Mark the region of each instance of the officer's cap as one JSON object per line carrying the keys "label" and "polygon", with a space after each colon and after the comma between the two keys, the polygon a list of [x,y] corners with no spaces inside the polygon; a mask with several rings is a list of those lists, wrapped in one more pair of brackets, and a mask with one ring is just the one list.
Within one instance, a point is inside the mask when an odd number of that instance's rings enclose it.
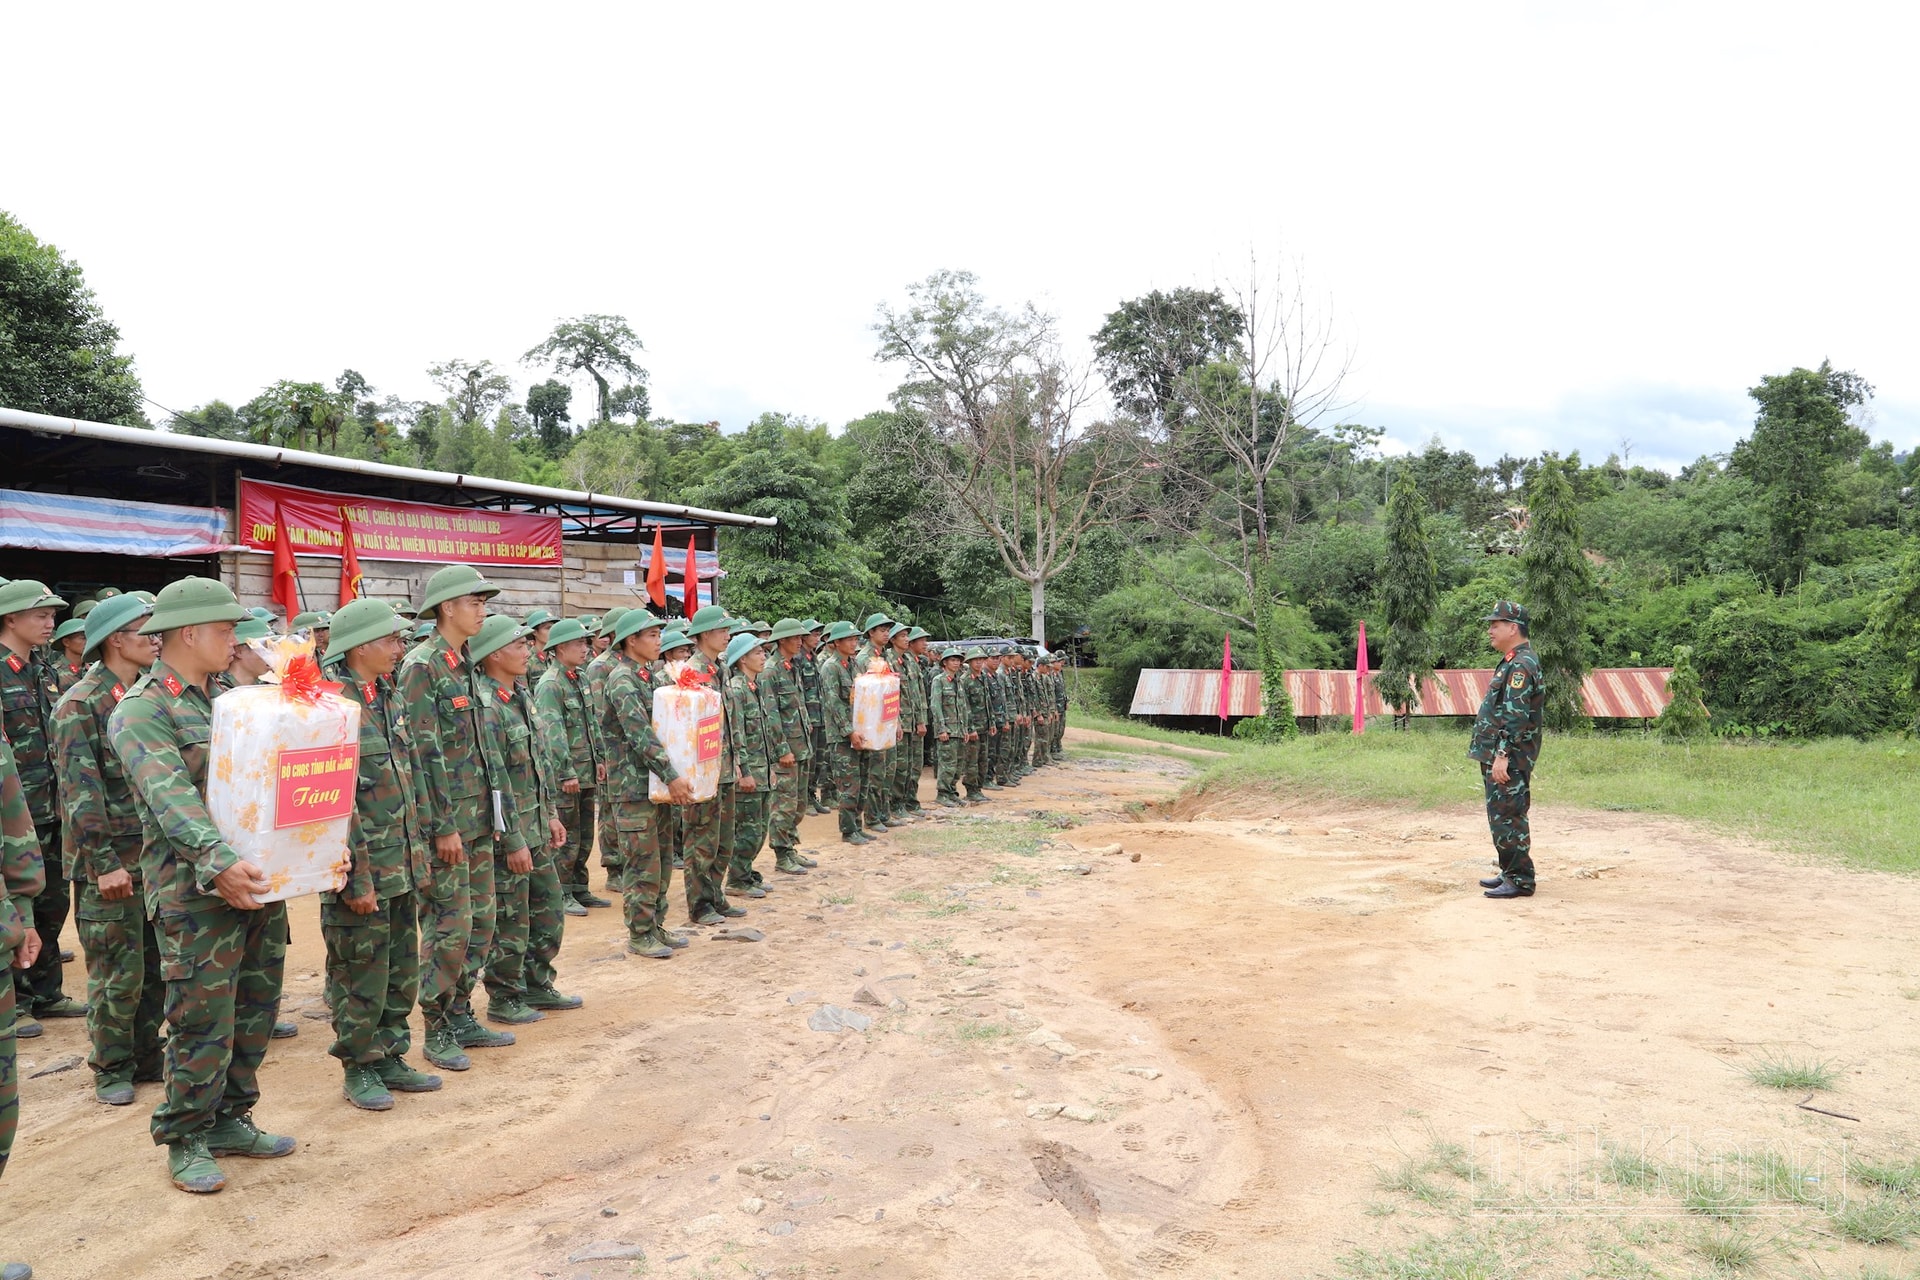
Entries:
{"label": "officer's cap", "polygon": [[1525,607],[1515,602],[1503,600],[1497,603],[1489,613],[1482,618],[1483,622],[1500,621],[1508,621],[1516,623],[1525,631],[1529,625],[1529,613]]}

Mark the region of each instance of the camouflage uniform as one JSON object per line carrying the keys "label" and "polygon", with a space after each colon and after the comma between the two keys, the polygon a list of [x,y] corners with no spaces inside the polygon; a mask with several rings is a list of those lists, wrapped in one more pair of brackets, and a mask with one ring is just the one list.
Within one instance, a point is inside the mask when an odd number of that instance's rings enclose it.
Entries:
{"label": "camouflage uniform", "polygon": [[63,657],[56,657],[46,664],[52,680],[55,703],[85,675],[90,664],[68,660]]}
{"label": "camouflage uniform", "polygon": [[1062,759],[1064,750],[1064,736],[1069,698],[1065,679],[1064,671],[1055,671],[1051,678],[1053,682],[1053,702],[1056,712],[1056,718],[1052,725],[1053,748],[1052,753],[1054,759]]}
{"label": "camouflage uniform", "polygon": [[65,1001],[59,939],[71,905],[71,892],[61,864],[62,844],[58,792],[50,751],[50,718],[55,697],[52,676],[33,654],[17,654],[0,645],[0,722],[12,747],[19,778],[46,862],[45,887],[33,901],[35,927],[43,947],[34,965],[11,976],[28,1015]]}
{"label": "camouflage uniform", "polygon": [[[1500,871],[1518,889],[1530,893],[1535,887],[1535,869],[1530,856],[1530,826],[1531,776],[1540,751],[1545,695],[1541,668],[1529,644],[1523,639],[1496,668],[1475,720],[1468,754],[1481,763],[1487,814]],[[1492,773],[1494,757],[1507,754],[1509,779],[1504,785],[1495,782]]]}
{"label": "camouflage uniform", "polygon": [[[733,781],[735,774],[734,743],[731,734],[723,727],[718,790],[715,799],[681,808],[685,890],[690,918],[697,921],[710,911],[724,914],[729,907],[724,894],[724,880],[734,836],[736,795]],[[686,661],[687,669],[707,675],[710,688],[722,695],[724,705],[724,673],[720,662],[697,649]]]}
{"label": "camouflage uniform", "polygon": [[937,760],[937,798],[944,804],[958,804],[963,757],[968,744],[965,740],[968,722],[966,696],[962,683],[964,677],[957,671],[950,673],[944,671],[933,680],[929,733],[936,740]]}
{"label": "camouflage uniform", "polygon": [[[0,738],[0,876],[5,882],[0,888],[0,964],[10,966],[32,923],[32,900],[44,886],[44,870],[31,816],[23,795],[10,746]],[[12,982],[0,982],[0,1174],[4,1173],[18,1123],[18,1088],[14,1007],[16,994]]]}
{"label": "camouflage uniform", "polygon": [[[680,806],[658,805],[654,820],[655,836],[659,844],[665,870],[661,890],[661,910],[663,913],[672,869],[684,869],[684,811]],[[668,672],[666,662],[656,662],[646,685],[648,714],[651,715],[651,694],[661,689],[672,686],[675,677]]]}
{"label": "camouflage uniform", "polygon": [[1008,786],[1012,754],[1012,727],[1005,675],[1003,671],[987,671],[983,677],[988,700],[989,733],[982,738],[986,745],[983,770],[989,786]]}
{"label": "camouflage uniform", "polygon": [[909,651],[899,648],[891,656],[892,665],[899,676],[901,687],[899,743],[892,780],[893,811],[903,815],[918,807],[917,793],[919,776],[923,767],[924,736],[921,732],[928,724],[924,682],[921,675],[921,662]]}
{"label": "camouflage uniform", "polygon": [[851,706],[853,673],[848,660],[830,647],[822,646],[816,668],[819,674],[822,694],[822,728],[831,785],[838,804],[840,834],[845,839],[859,832],[861,803],[859,761],[850,741],[852,729]]}
{"label": "camouflage uniform", "polygon": [[109,718],[108,735],[131,785],[143,827],[142,875],[146,909],[153,919],[166,992],[165,1098],[152,1114],[151,1131],[156,1145],[177,1142],[250,1113],[259,1096],[257,1073],[267,1047],[282,990],[287,933],[286,903],[272,902],[250,911],[236,910],[211,891],[215,878],[240,859],[221,837],[204,804],[213,707],[207,688],[187,683],[161,659],[136,682]]}
{"label": "camouflage uniform", "polygon": [[[617,646],[610,646],[607,650],[597,653],[582,666],[580,682],[589,718],[597,726],[605,726],[604,686],[617,655]],[[600,841],[601,864],[606,873],[609,887],[617,891],[622,880],[619,868],[617,847],[620,842],[604,840]],[[597,790],[594,798],[595,824],[597,831],[604,831],[610,819],[607,795]],[[611,754],[605,756],[611,769]],[[583,883],[588,869],[583,866]]]}
{"label": "camouflage uniform", "polygon": [[809,770],[803,777],[803,810],[812,806],[823,812],[836,803],[831,774],[831,763],[825,735],[822,705],[822,691],[818,653],[810,654],[804,648],[792,661],[803,690],[810,737]]}
{"label": "camouflage uniform", "polygon": [[[518,681],[502,685],[480,670],[474,680],[486,707],[481,717],[506,783],[502,803],[506,831],[495,842],[494,877],[496,910],[493,948],[486,959],[484,981],[492,1001],[523,998],[530,987],[552,987],[551,961],[557,953],[565,917],[548,825],[552,811],[542,752],[535,735],[531,702]],[[528,873],[509,870],[508,857],[524,848],[534,864]],[[550,949],[543,958],[533,944],[537,932]]]}
{"label": "camouflage uniform", "polygon": [[621,889],[630,945],[647,945],[653,934],[665,932],[665,913],[670,864],[659,839],[659,820],[673,809],[650,800],[649,773],[669,783],[679,777],[652,726],[652,681],[642,665],[614,650],[602,685],[600,735],[607,749],[608,777],[601,796],[609,821],[603,828],[603,861],[621,868]]}
{"label": "camouflage uniform", "polygon": [[975,739],[964,744],[961,762],[961,780],[964,785],[966,800],[976,803],[984,799],[983,787],[990,779],[987,773],[989,765],[990,698],[983,673],[975,673],[970,664],[960,682],[966,702],[968,731],[975,735]]}
{"label": "camouflage uniform", "polygon": [[[357,785],[349,838],[352,865],[344,889],[321,894],[321,925],[327,953],[325,991],[336,1039],[328,1052],[346,1064],[371,1065],[406,1055],[412,1045],[408,1020],[418,994],[421,962],[414,884],[431,875],[431,844],[421,822],[429,804],[423,779],[416,768],[414,743],[391,678],[358,681],[350,669],[341,668],[342,696],[361,707]],[[370,914],[355,914],[341,899],[364,898],[371,893],[378,903]]]}
{"label": "camouflage uniform", "polygon": [[[736,669],[725,688],[727,732],[733,746],[735,801],[734,826],[728,852],[727,887],[745,890],[759,886],[764,879],[752,866],[765,841],[773,786],[773,760],[785,750],[779,725],[768,721],[766,693],[769,684],[767,671],[754,680]],[[751,779],[751,788],[741,785]]]}
{"label": "camouflage uniform", "polygon": [[493,802],[490,795],[495,769],[480,727],[476,675],[463,654],[452,649],[437,632],[408,652],[399,670],[399,691],[414,741],[427,799],[428,840],[453,833],[463,838],[464,861],[448,865],[435,856],[424,884],[418,886],[421,936],[420,1003],[429,1034],[458,1015],[470,1015],[470,996],[494,939],[495,913]]}
{"label": "camouflage uniform", "polygon": [[[99,662],[60,699],[53,714],[53,741],[67,845],[65,877],[81,885],[75,918],[89,974],[88,1027],[91,1051],[87,1062],[100,1086],[161,1078],[160,1026],[165,992],[156,935],[145,906],[141,870],[142,824],[131,786],[108,737],[108,722],[128,691],[111,669]],[[131,897],[104,899],[97,885],[100,876],[125,870],[133,881]]]}
{"label": "camouflage uniform", "polygon": [[[789,659],[775,651],[760,679],[763,686],[771,690],[779,715],[779,735],[783,740],[774,751],[774,792],[769,814],[769,842],[781,864],[789,862],[799,846],[798,825],[808,806],[808,785],[812,774],[814,726],[810,717],[801,674],[810,666],[800,653]],[[792,765],[778,765],[777,756],[790,753],[795,757]]]}
{"label": "camouflage uniform", "polygon": [[[859,774],[860,810],[866,825],[884,827],[893,810],[893,768],[900,742],[896,734],[895,746],[887,748],[854,748],[854,758]],[[878,653],[869,642],[863,641],[853,656],[849,672],[849,694],[851,698],[852,680],[870,671],[876,656],[892,670],[891,653]]]}
{"label": "camouflage uniform", "polygon": [[[555,855],[563,888],[580,902],[589,896],[589,858],[595,841],[598,774],[604,758],[597,718],[593,712],[580,668],[570,670],[555,662],[536,685],[533,704],[549,763],[557,814],[567,832],[567,844]],[[570,794],[560,789],[567,780],[578,781],[579,792]]]}

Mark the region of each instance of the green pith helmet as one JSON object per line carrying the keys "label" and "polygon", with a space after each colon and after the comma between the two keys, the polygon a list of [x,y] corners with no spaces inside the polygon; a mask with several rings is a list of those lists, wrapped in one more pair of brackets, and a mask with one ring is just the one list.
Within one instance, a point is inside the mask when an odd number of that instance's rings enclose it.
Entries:
{"label": "green pith helmet", "polygon": [[891,627],[895,624],[892,619],[882,612],[875,612],[868,617],[865,624],[860,630],[863,635],[871,632],[878,627],[883,626]]}
{"label": "green pith helmet", "polygon": [[918,626],[913,626],[909,632],[909,640],[914,641],[931,638],[930,632]]}
{"label": "green pith helmet", "polygon": [[595,615],[581,615],[575,618],[583,627],[590,639],[601,633],[601,620]]}
{"label": "green pith helmet", "polygon": [[907,623],[894,623],[890,629],[887,638],[889,642],[912,630]]}
{"label": "green pith helmet", "polygon": [[43,584],[35,580],[17,579],[0,586],[0,617],[39,608],[60,608],[67,603],[52,592]]}
{"label": "green pith helmet", "polygon": [[60,624],[55,630],[51,638],[51,643],[58,644],[69,636],[80,633],[84,631],[84,619],[76,617]]}
{"label": "green pith helmet", "polygon": [[88,599],[80,602],[73,610],[73,618],[77,620],[84,620],[100,602],[96,600]]}
{"label": "green pith helmet", "polygon": [[989,656],[983,648],[977,646],[967,650],[965,654],[966,660],[970,662],[974,660],[984,660]]}
{"label": "green pith helmet", "polygon": [[267,639],[275,634],[270,625],[257,619],[245,618],[235,624],[234,639],[237,644]]}
{"label": "green pith helmet", "polygon": [[942,665],[949,660],[964,661],[965,655],[958,646],[949,646],[939,651],[938,659]]}
{"label": "green pith helmet", "polygon": [[408,628],[406,621],[400,618],[386,601],[368,598],[353,600],[331,616],[331,626],[324,658],[330,660],[345,656],[352,648],[400,633]]}
{"label": "green pith helmet", "polygon": [[675,627],[664,631],[661,638],[661,652],[664,654],[676,648],[688,647],[692,646],[692,641],[681,628]]}
{"label": "green pith helmet", "polygon": [[724,654],[724,662],[729,666],[736,664],[743,656],[759,647],[760,643],[757,637],[750,633],[744,633],[733,637]]}
{"label": "green pith helmet", "polygon": [[781,619],[775,623],[772,629],[770,638],[776,642],[788,638],[806,635],[810,629],[806,623],[789,617]]}
{"label": "green pith helmet", "polygon": [[732,621],[720,605],[708,605],[698,609],[684,629],[691,639],[711,631],[728,627]]}
{"label": "green pith helmet", "polygon": [[216,580],[191,575],[171,583],[158,594],[151,616],[141,629],[142,634],[155,634],[182,627],[221,622],[238,622],[248,616],[230,589]]}
{"label": "green pith helmet", "polygon": [[810,617],[804,620],[803,625],[805,633],[810,634],[824,630],[824,624],[814,618]]}
{"label": "green pith helmet", "polygon": [[547,637],[547,646],[550,650],[573,640],[590,640],[591,636],[581,621],[573,618],[564,618],[555,622]]}
{"label": "green pith helmet", "polygon": [[752,630],[752,622],[747,619],[736,619],[727,627],[730,637],[736,637]]}
{"label": "green pith helmet", "polygon": [[620,622],[630,610],[624,606],[616,606],[606,611],[601,617],[599,633],[613,637],[617,640],[617,629]]}
{"label": "green pith helmet", "polygon": [[824,643],[834,643],[843,639],[858,638],[861,633],[854,628],[851,622],[840,620],[831,624],[826,631],[823,638]]}
{"label": "green pith helmet", "polygon": [[436,617],[438,606],[450,600],[469,595],[491,597],[499,593],[499,587],[486,581],[477,569],[467,565],[450,565],[435,572],[428,580],[419,614],[423,617]]}
{"label": "green pith helmet", "polygon": [[95,594],[96,600],[102,601],[119,596],[123,593],[117,588],[109,586],[99,589]]}
{"label": "green pith helmet", "polygon": [[154,604],[157,597],[153,592],[142,589],[129,593],[141,599],[150,605]]}
{"label": "green pith helmet", "polygon": [[411,622],[417,618],[418,612],[409,601],[403,599],[387,601],[397,616]]}
{"label": "green pith helmet", "polygon": [[555,622],[557,618],[555,614],[544,608],[536,608],[529,613],[522,623],[531,630],[536,630],[541,626]]}
{"label": "green pith helmet", "polygon": [[433,634],[435,629],[434,624],[431,620],[421,620],[415,624],[410,636],[416,641],[423,641]]}
{"label": "green pith helmet", "polygon": [[531,630],[508,615],[493,615],[486,619],[481,629],[468,643],[469,658],[477,663],[513,642],[529,635]]}
{"label": "green pith helmet", "polygon": [[664,627],[664,622],[645,609],[631,609],[626,611],[613,634],[613,641],[616,645],[623,644],[626,639],[635,634],[653,627]]}
{"label": "green pith helmet", "polygon": [[318,629],[330,626],[330,615],[322,611],[304,611],[294,616],[289,625],[289,630],[310,629]]}
{"label": "green pith helmet", "polygon": [[110,602],[97,602],[95,608],[89,611],[85,624],[86,643],[82,658],[89,658],[105,638],[150,613],[152,606],[131,596],[121,596]]}
{"label": "green pith helmet", "polygon": [[263,607],[257,606],[250,608],[246,611],[249,617],[272,624],[276,616],[271,611]]}

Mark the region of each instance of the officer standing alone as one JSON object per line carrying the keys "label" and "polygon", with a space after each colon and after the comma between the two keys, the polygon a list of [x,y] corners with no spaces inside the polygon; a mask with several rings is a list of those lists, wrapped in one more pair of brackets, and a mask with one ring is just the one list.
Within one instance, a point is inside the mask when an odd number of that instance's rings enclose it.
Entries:
{"label": "officer standing alone", "polygon": [[1523,605],[1501,600],[1486,618],[1490,644],[1504,656],[1496,669],[1475,720],[1469,754],[1480,762],[1491,833],[1500,874],[1479,881],[1489,899],[1509,899],[1532,896],[1535,891],[1535,870],[1530,854],[1529,816],[1532,777],[1541,745],[1545,696],[1541,668],[1527,640],[1528,615]]}

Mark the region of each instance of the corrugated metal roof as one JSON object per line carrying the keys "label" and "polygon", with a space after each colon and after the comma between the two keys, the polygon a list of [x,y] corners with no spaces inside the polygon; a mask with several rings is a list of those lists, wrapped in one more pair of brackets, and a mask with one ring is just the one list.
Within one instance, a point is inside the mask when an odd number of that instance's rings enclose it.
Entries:
{"label": "corrugated metal roof", "polygon": [[[1649,718],[1659,715],[1667,703],[1666,687],[1671,668],[1610,668],[1593,670],[1582,684],[1587,715],[1606,718]],[[1218,716],[1220,673],[1214,670],[1148,669],[1142,670],[1130,710],[1137,715]],[[1342,670],[1289,670],[1286,678],[1297,716],[1351,716],[1354,708],[1354,672]],[[1437,670],[1432,681],[1423,685],[1422,696],[1412,714],[1426,716],[1472,716],[1477,710],[1493,674],[1493,669]],[[1234,671],[1229,696],[1230,716],[1257,715],[1261,710],[1261,672]],[[1382,717],[1390,712],[1370,677],[1366,689],[1366,714]]]}

